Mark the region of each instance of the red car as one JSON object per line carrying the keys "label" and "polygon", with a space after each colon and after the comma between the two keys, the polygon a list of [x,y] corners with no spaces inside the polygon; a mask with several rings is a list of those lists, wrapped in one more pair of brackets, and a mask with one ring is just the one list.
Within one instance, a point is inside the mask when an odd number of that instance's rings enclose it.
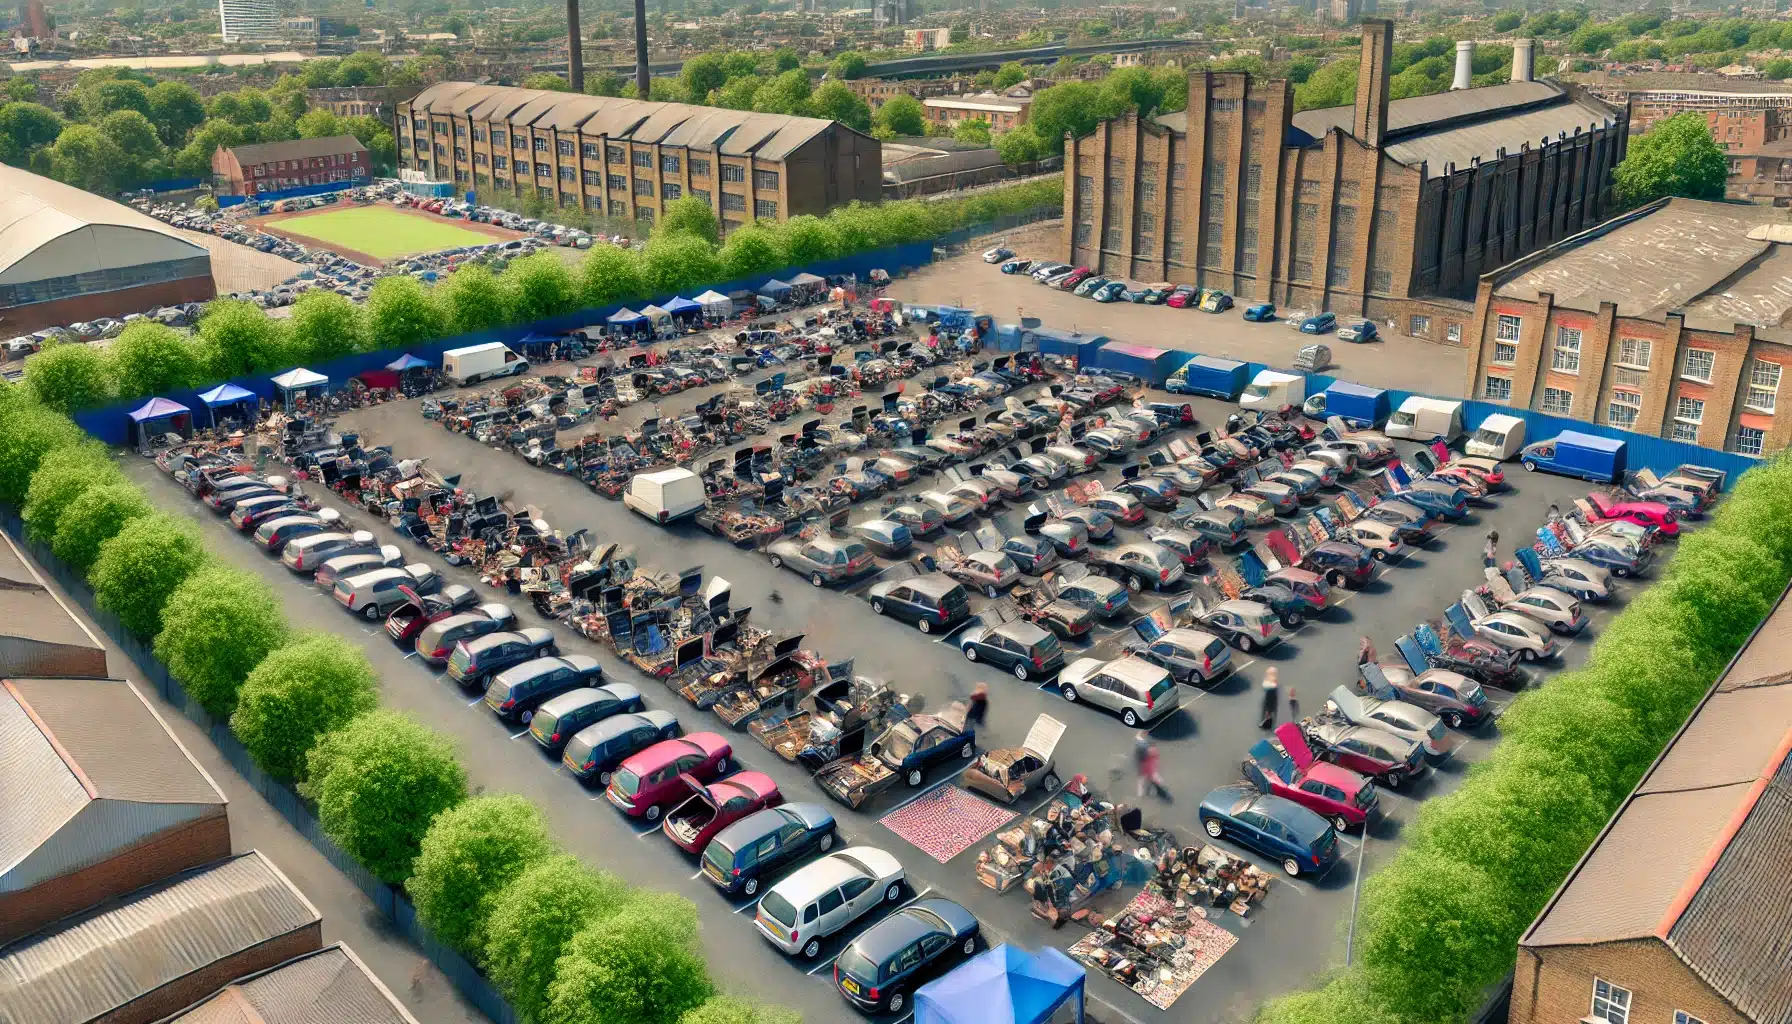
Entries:
{"label": "red car", "polygon": [[1056,285],[1060,290],[1071,291],[1084,280],[1091,276],[1092,270],[1086,266],[1077,268]]}
{"label": "red car", "polygon": [[1663,536],[1674,537],[1680,533],[1678,517],[1666,504],[1648,501],[1622,500],[1600,492],[1588,493],[1586,503],[1600,520],[1622,520],[1639,526],[1656,528]]}
{"label": "red car", "polygon": [[1301,722],[1309,751],[1316,751],[1321,759],[1395,789],[1405,782],[1423,775],[1427,769],[1422,747],[1417,743],[1381,729],[1353,725],[1338,716],[1321,716]]}
{"label": "red car", "polygon": [[1199,291],[1187,285],[1177,285],[1172,291],[1166,300],[1165,305],[1175,308],[1190,308],[1198,303]]}
{"label": "red car", "polygon": [[1354,826],[1364,825],[1378,810],[1375,787],[1362,775],[1336,764],[1319,761],[1315,758],[1298,724],[1290,722],[1279,726],[1275,732],[1279,745],[1265,738],[1254,743],[1241,767],[1245,776],[1263,792],[1292,801],[1328,819],[1338,831],[1343,832]]}
{"label": "red car", "polygon": [[702,732],[660,742],[625,759],[612,776],[606,795],[610,802],[631,817],[643,817],[650,821],[658,821],[668,803],[688,797],[690,791],[681,776],[689,776],[699,782],[709,782],[719,777],[727,770],[732,747],[727,739],[713,732]]}
{"label": "red car", "polygon": [[715,835],[730,824],[762,809],[779,806],[783,801],[776,783],[763,773],[749,771],[740,773],[705,787],[689,776],[681,776],[681,780],[692,794],[666,814],[661,830],[680,848],[691,854],[700,854]]}
{"label": "red car", "polygon": [[478,603],[478,596],[468,585],[448,585],[434,594],[420,596],[407,586],[400,586],[399,591],[408,600],[386,616],[386,627],[389,637],[400,645],[411,646],[416,638],[428,625],[458,613],[472,610]]}

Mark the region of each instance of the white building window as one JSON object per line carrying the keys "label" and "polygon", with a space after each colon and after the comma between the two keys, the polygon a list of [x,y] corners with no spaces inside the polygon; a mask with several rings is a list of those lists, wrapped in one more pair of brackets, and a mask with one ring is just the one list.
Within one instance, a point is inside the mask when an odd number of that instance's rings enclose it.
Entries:
{"label": "white building window", "polygon": [[1672,439],[1682,441],[1697,442],[1705,404],[1703,400],[1682,397],[1677,400],[1674,422],[1671,433]]}
{"label": "white building window", "polygon": [[1578,374],[1582,336],[1582,331],[1559,326],[1552,357],[1552,370],[1568,373]]}
{"label": "white building window", "polygon": [[1677,1009],[1674,1013],[1673,1024],[1706,1024],[1703,1020],[1683,1011]]}
{"label": "white building window", "polygon": [[1633,428],[1640,412],[1641,396],[1638,392],[1614,391],[1608,406],[1607,421],[1609,425],[1626,429]]}
{"label": "white building window", "polygon": [[1749,383],[1744,404],[1751,409],[1769,413],[1775,410],[1777,395],[1782,369],[1781,365],[1757,359],[1751,365]]}
{"label": "white building window", "polygon": [[1763,454],[1765,434],[1764,430],[1753,428],[1742,427],[1738,429],[1734,448],[1737,453],[1754,456]]}
{"label": "white building window", "polygon": [[1542,412],[1558,415],[1566,415],[1570,412],[1573,400],[1573,392],[1565,389],[1551,388],[1546,387],[1543,394],[1542,407]]}
{"label": "white building window", "polygon": [[1460,344],[1462,337],[1462,325],[1458,323],[1448,323],[1446,330],[1447,342],[1454,344]]}
{"label": "white building window", "polygon": [[1619,344],[1617,364],[1646,370],[1650,366],[1652,351],[1652,341],[1645,339],[1621,338]]}
{"label": "white building window", "polygon": [[1714,350],[1688,349],[1685,355],[1682,373],[1683,378],[1707,383],[1711,382],[1714,366],[1715,354]]}
{"label": "white building window", "polygon": [[1488,376],[1484,388],[1484,398],[1490,401],[1510,401],[1512,393],[1512,378],[1496,376]]}
{"label": "white building window", "polygon": [[1427,337],[1430,332],[1430,318],[1422,315],[1412,315],[1409,321],[1409,336],[1418,337]]}
{"label": "white building window", "polygon": [[1628,1024],[1628,1014],[1631,998],[1630,991],[1596,977],[1594,981],[1592,1005],[1590,1017],[1613,1024]]}
{"label": "white building window", "polygon": [[1521,317],[1506,315],[1497,315],[1496,340],[1503,341],[1518,342],[1522,321]]}
{"label": "white building window", "polygon": [[1510,365],[1516,362],[1517,347],[1514,343],[1496,342],[1492,359],[1494,364]]}

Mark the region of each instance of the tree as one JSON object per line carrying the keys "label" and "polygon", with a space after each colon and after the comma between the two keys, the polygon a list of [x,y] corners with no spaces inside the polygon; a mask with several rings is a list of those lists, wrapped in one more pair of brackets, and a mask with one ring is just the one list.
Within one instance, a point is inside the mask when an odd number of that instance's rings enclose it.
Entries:
{"label": "tree", "polygon": [[805,215],[792,218],[780,227],[784,253],[790,266],[801,267],[832,259],[839,255],[838,238],[828,223],[813,216]]}
{"label": "tree", "polygon": [[365,51],[360,51],[343,59],[337,68],[335,85],[343,87],[351,87],[382,84],[390,69],[390,64],[376,53]]}
{"label": "tree", "polygon": [[738,228],[730,233],[720,251],[722,270],[721,276],[731,280],[737,280],[782,269],[791,263],[784,252],[780,235],[772,229],[755,223]]}
{"label": "tree", "polygon": [[1612,30],[1604,26],[1588,23],[1575,31],[1569,41],[1570,51],[1587,54],[1596,54],[1610,48],[1615,40],[1615,35]]}
{"label": "tree", "polygon": [[115,536],[103,543],[89,576],[98,605],[118,616],[121,623],[135,635],[152,640],[162,629],[162,611],[174,590],[203,565],[208,557],[196,529],[188,522],[160,511],[129,521]]}
{"label": "tree", "polygon": [[100,84],[93,94],[94,98],[93,105],[83,112],[89,119],[98,120],[108,114],[121,110],[133,110],[148,116],[152,111],[150,89],[144,83],[132,80],[115,79]]}
{"label": "tree", "polygon": [[506,286],[511,316],[516,322],[529,323],[570,312],[579,306],[579,289],[568,266],[554,251],[544,251],[513,261],[499,280]]}
{"label": "tree", "polygon": [[875,113],[873,122],[898,136],[921,136],[925,134],[926,124],[923,108],[918,100],[906,94],[899,94],[886,101]]}
{"label": "tree", "polygon": [[1323,64],[1311,74],[1307,81],[1296,88],[1295,103],[1297,110],[1302,110],[1344,105],[1354,102],[1359,61],[1353,58],[1343,58]]}
{"label": "tree", "polygon": [[323,138],[344,134],[340,118],[329,109],[320,107],[312,110],[297,119],[296,128],[301,138]]}
{"label": "tree", "polygon": [[422,920],[439,938],[477,962],[484,958],[487,922],[496,894],[530,867],[553,853],[553,846],[539,808],[521,796],[507,795],[472,798],[438,815],[424,835],[406,887]]}
{"label": "tree", "polygon": [[722,87],[728,81],[722,54],[711,52],[699,54],[686,60],[680,74],[680,78],[688,95],[695,97],[707,97],[711,91]]}
{"label": "tree", "polygon": [[234,92],[217,94],[207,103],[207,117],[223,119],[244,127],[259,125],[269,120],[273,113],[273,108],[266,95],[258,89],[246,88]]}
{"label": "tree", "polygon": [[172,591],[162,609],[162,628],[154,643],[155,653],[188,693],[216,719],[226,719],[235,711],[240,687],[259,663],[287,642],[287,626],[278,598],[260,576],[216,563],[200,567]]}
{"label": "tree", "polygon": [[65,183],[96,193],[110,193],[118,187],[121,172],[127,170],[125,156],[118,146],[97,127],[84,124],[73,124],[63,129],[49,151],[49,164],[51,176]]}
{"label": "tree", "polygon": [[1792,59],[1780,58],[1776,58],[1766,61],[1762,68],[1764,77],[1771,80],[1784,80],[1792,77]]}
{"label": "tree", "polygon": [[665,204],[662,216],[655,229],[657,233],[670,234],[683,234],[700,239],[713,246],[718,241],[718,224],[713,210],[708,202],[693,196],[687,196]]}
{"label": "tree", "polygon": [[709,98],[712,105],[729,109],[744,110],[751,110],[757,93],[766,80],[756,75],[749,75],[737,78],[732,78],[722,87],[712,92]]}
{"label": "tree", "polygon": [[290,360],[302,363],[326,362],[358,352],[371,350],[365,318],[361,308],[344,296],[320,288],[303,292],[293,304],[286,335],[286,346]]}
{"label": "tree", "polygon": [[36,75],[19,75],[7,79],[4,84],[4,95],[8,100],[22,102],[36,102],[38,95],[38,81]]}
{"label": "tree", "polygon": [[189,177],[204,177],[210,174],[212,156],[219,147],[230,148],[248,141],[249,136],[242,127],[228,120],[213,119],[206,121],[191,134],[186,145],[175,154],[173,160],[173,169],[176,174]]}
{"label": "tree", "polygon": [[207,304],[197,326],[198,354],[210,377],[216,380],[244,376],[260,371],[281,369],[290,365],[285,337],[285,323],[269,318],[264,310],[244,300],[218,299]]}
{"label": "tree", "polygon": [[834,79],[845,81],[862,78],[867,73],[868,63],[864,55],[857,50],[849,50],[838,55],[830,62],[829,73]]}
{"label": "tree", "polygon": [[625,83],[617,73],[605,70],[593,75],[588,75],[585,84],[585,92],[590,95],[611,97],[620,96]]}
{"label": "tree", "polygon": [[29,485],[42,460],[51,452],[88,440],[87,435],[66,416],[52,411],[21,395],[0,391],[0,503],[18,506],[26,497]]}
{"label": "tree", "polygon": [[571,855],[561,854],[537,860],[491,896],[485,923],[486,944],[482,961],[490,977],[525,1020],[542,1020],[556,964],[571,938],[589,924],[612,916],[628,902],[631,892],[619,876],[590,868]]}
{"label": "tree", "polygon": [[192,132],[205,121],[205,104],[194,87],[182,82],[164,81],[151,88],[149,97],[150,105],[149,115],[159,134],[162,142],[171,149],[183,146]]}
{"label": "tree", "polygon": [[122,483],[124,479],[104,447],[95,442],[84,442],[55,449],[45,454],[30,478],[21,513],[21,517],[30,537],[46,543],[54,541],[61,517],[71,503],[89,488],[109,483]]}
{"label": "tree", "polygon": [[1040,141],[1042,155],[1055,155],[1062,151],[1065,133],[1080,137],[1093,131],[1103,115],[1103,97],[1100,89],[1090,82],[1072,81],[1055,85],[1038,93],[1035,97],[1029,115],[1029,124]]}
{"label": "tree", "polygon": [[1019,128],[994,136],[991,142],[1005,164],[1014,165],[1036,161],[1040,154],[1040,146],[1037,135],[1027,126],[1023,125]]}
{"label": "tree", "polygon": [[714,992],[697,940],[697,917],[693,903],[670,893],[637,892],[619,912],[586,926],[569,941],[549,990],[549,1002],[542,1016],[543,1024],[662,1024],[702,1004]]}
{"label": "tree", "polygon": [[1519,27],[1523,20],[1523,16],[1520,12],[1508,10],[1500,13],[1494,18],[1493,25],[1496,32],[1510,32]]}
{"label": "tree", "polygon": [[107,115],[100,123],[100,130],[119,150],[125,162],[115,173],[115,181],[132,185],[166,176],[166,152],[155,127],[145,115],[135,110],[119,110]]}
{"label": "tree", "polygon": [[773,51],[771,62],[773,74],[781,74],[800,69],[801,65],[801,59],[796,50],[788,46],[782,46]]}
{"label": "tree", "polygon": [[860,132],[870,132],[872,125],[872,115],[869,105],[865,100],[839,81],[826,81],[809,98],[809,109],[813,116],[835,120]]}
{"label": "tree", "polygon": [[122,397],[164,394],[199,384],[204,378],[199,358],[193,346],[184,335],[160,323],[146,320],[129,325],[113,342],[109,351],[112,390]]}
{"label": "tree", "polygon": [[1771,549],[1746,537],[1715,531],[1699,531],[1682,543],[1662,583],[1664,596],[1684,608],[1680,629],[1674,633],[1680,645],[1721,653],[1723,659],[1743,644],[1786,587],[1787,572]]}
{"label": "tree", "polygon": [[510,296],[497,277],[482,265],[470,264],[459,268],[435,289],[435,296],[445,318],[448,330],[460,333],[469,333],[512,322],[513,318],[509,308]]}
{"label": "tree", "polygon": [[1614,195],[1623,206],[1638,206],[1666,196],[1718,200],[1723,199],[1727,172],[1727,159],[1713,140],[1705,117],[1700,112],[1686,112],[1660,120],[1646,132],[1632,139],[1625,158],[1614,171]]}
{"label": "tree", "polygon": [[440,338],[447,332],[444,313],[417,279],[405,275],[387,277],[378,281],[370,291],[366,306],[370,343],[375,351],[405,348]]}
{"label": "tree", "polygon": [[591,307],[612,305],[633,300],[643,296],[644,287],[639,256],[635,252],[606,243],[596,243],[588,250],[580,268],[579,276],[585,304]]}
{"label": "tree", "polygon": [[308,757],[305,792],[317,801],[320,823],[327,835],[382,880],[394,885],[408,879],[423,836],[436,816],[466,798],[466,776],[446,738],[403,715],[389,710],[372,710],[319,740]]}
{"label": "tree", "polygon": [[801,1014],[784,1007],[755,1004],[737,997],[717,994],[712,996],[702,1004],[687,1011],[678,1018],[677,1024],[802,1024]]}
{"label": "tree", "polygon": [[539,72],[527,76],[523,79],[521,84],[523,88],[563,92],[571,91],[570,85],[566,78],[556,73],[550,72]]}
{"label": "tree", "polygon": [[51,546],[56,556],[83,575],[94,565],[101,545],[114,536],[130,521],[148,515],[152,510],[146,498],[135,486],[125,482],[112,482],[88,488],[70,502],[58,520],[56,534]]}
{"label": "tree", "polygon": [[646,294],[656,296],[670,295],[694,286],[715,282],[721,275],[721,266],[715,246],[703,239],[687,234],[656,235],[641,252]]}
{"label": "tree", "polygon": [[782,114],[801,114],[805,109],[811,90],[807,74],[799,69],[785,72],[765,81],[754,94],[752,108],[755,112]]}
{"label": "tree", "polygon": [[0,154],[9,162],[22,163],[39,150],[54,143],[64,129],[64,121],[54,111],[34,102],[8,102],[0,107]]}
{"label": "tree", "polygon": [[24,380],[32,395],[46,408],[65,413],[93,407],[104,403],[111,396],[110,377],[104,354],[98,349],[85,343],[64,342],[53,345],[26,359]]}
{"label": "tree", "polygon": [[1478,1003],[1482,986],[1493,983],[1511,963],[1513,946],[1524,923],[1497,896],[1497,883],[1482,870],[1440,854],[1408,848],[1392,864],[1365,881],[1358,931],[1358,955],[1371,992],[1388,1011],[1417,1020],[1442,1020],[1458,1017]]}
{"label": "tree", "polygon": [[277,778],[289,780],[303,777],[307,754],[318,738],[339,728],[378,705],[375,672],[362,650],[333,634],[313,633],[301,635],[267,655],[249,674],[239,692],[237,706],[230,719],[233,732],[262,769]]}
{"label": "tree", "polygon": [[993,81],[993,88],[998,91],[1003,91],[1026,80],[1029,76],[1025,68],[1020,62],[1011,61],[1003,64],[996,70]]}
{"label": "tree", "polygon": [[971,118],[956,123],[952,130],[952,138],[961,143],[977,146],[990,146],[992,138],[989,122],[982,118]]}

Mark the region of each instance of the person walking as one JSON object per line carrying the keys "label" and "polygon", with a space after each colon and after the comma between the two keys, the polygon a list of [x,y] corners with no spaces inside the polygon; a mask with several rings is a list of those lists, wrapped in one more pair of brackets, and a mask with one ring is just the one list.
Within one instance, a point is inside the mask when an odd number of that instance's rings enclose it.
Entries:
{"label": "person walking", "polygon": [[1134,753],[1135,768],[1138,776],[1137,787],[1137,796],[1141,799],[1144,795],[1147,783],[1147,761],[1151,756],[1153,747],[1149,734],[1143,730],[1139,730],[1135,736]]}
{"label": "person walking", "polygon": [[1490,531],[1486,536],[1484,544],[1484,567],[1492,568],[1497,566],[1497,556],[1499,537],[1497,531]]}
{"label": "person walking", "polygon": [[985,682],[979,681],[974,686],[969,698],[969,705],[966,717],[967,723],[973,731],[982,728],[985,723],[989,704],[988,687]]}
{"label": "person walking", "polygon": [[1289,710],[1290,721],[1298,723],[1300,720],[1300,714],[1298,697],[1295,688],[1291,686],[1287,693],[1287,702]]}
{"label": "person walking", "polygon": [[1157,746],[1153,743],[1147,742],[1146,750],[1141,762],[1141,778],[1142,788],[1148,788],[1161,799],[1167,802],[1171,800],[1171,795],[1160,775],[1160,756]]}
{"label": "person walking", "polygon": [[1278,671],[1273,665],[1266,670],[1261,684],[1262,698],[1262,718],[1259,728],[1266,729],[1273,727],[1278,708]]}

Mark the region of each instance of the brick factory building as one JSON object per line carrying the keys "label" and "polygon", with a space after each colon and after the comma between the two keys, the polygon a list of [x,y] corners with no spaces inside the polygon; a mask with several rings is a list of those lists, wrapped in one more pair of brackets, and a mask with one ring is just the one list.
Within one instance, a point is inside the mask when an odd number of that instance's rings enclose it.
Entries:
{"label": "brick factory building", "polygon": [[162,305],[212,299],[215,295],[210,253],[162,223],[119,203],[15,167],[0,165],[0,332],[9,337],[51,327],[108,316],[119,317]]}
{"label": "brick factory building", "polygon": [[996,133],[1009,131],[1026,123],[1033,100],[1033,90],[1027,85],[1016,85],[1000,93],[989,91],[967,95],[951,95],[931,97],[922,101],[925,117],[929,122],[950,127],[965,120],[980,119],[985,120]]}
{"label": "brick factory building", "polygon": [[1779,420],[1776,404],[1784,367],[1792,364],[1792,298],[1785,286],[1792,273],[1792,228],[1774,211],[1747,205],[1674,199],[1639,208],[1484,276],[1476,301],[1466,395],[1750,455],[1774,452],[1792,442],[1792,415]]}
{"label": "brick factory building", "polygon": [[[1370,18],[1363,23],[1363,45],[1355,105],[1293,112],[1293,85],[1237,72],[1192,72],[1188,109],[1143,120],[1133,113],[1106,122],[1066,146],[1065,259],[1112,275],[1221,288],[1243,298],[1371,316],[1416,337],[1461,344],[1478,275],[1600,222],[1607,212],[1610,170],[1624,157],[1627,128],[1624,112],[1555,81],[1532,79],[1529,41],[1519,41],[1511,83],[1389,101],[1392,22]],[[1472,49],[1459,49],[1458,60],[1472,62]]]}
{"label": "brick factory building", "polygon": [[415,87],[403,88],[382,86],[316,88],[307,90],[307,103],[310,109],[327,109],[339,117],[370,116],[391,125],[396,102],[410,97],[421,89]]}
{"label": "brick factory building", "polygon": [[1792,106],[1792,85],[1785,82],[1737,79],[1715,74],[1652,72],[1619,75],[1602,72],[1591,72],[1572,76],[1571,80],[1591,94],[1626,110],[1633,132],[1645,131],[1660,119],[1687,111],[1787,109]]}
{"label": "brick factory building", "polygon": [[246,145],[230,149],[220,146],[213,155],[214,188],[218,194],[248,196],[305,186],[339,182],[365,184],[371,180],[372,162],[367,148],[351,134],[328,137]]}
{"label": "brick factory building", "polygon": [[819,214],[855,200],[878,201],[883,168],[879,141],[832,120],[494,86],[442,82],[397,105],[399,166],[481,192],[495,190],[521,196],[531,187],[542,200],[651,224],[665,203],[690,195],[711,204],[725,232],[756,219],[784,221],[798,215]]}
{"label": "brick factory building", "polygon": [[1788,965],[1787,937],[1792,934],[1792,889],[1785,863],[1792,843],[1792,684],[1785,669],[1792,654],[1792,603],[1784,595],[1629,796],[1518,944],[1509,1024],[1560,1024],[1571,1021],[1649,1024],[1781,1024],[1792,1019],[1792,969]]}

